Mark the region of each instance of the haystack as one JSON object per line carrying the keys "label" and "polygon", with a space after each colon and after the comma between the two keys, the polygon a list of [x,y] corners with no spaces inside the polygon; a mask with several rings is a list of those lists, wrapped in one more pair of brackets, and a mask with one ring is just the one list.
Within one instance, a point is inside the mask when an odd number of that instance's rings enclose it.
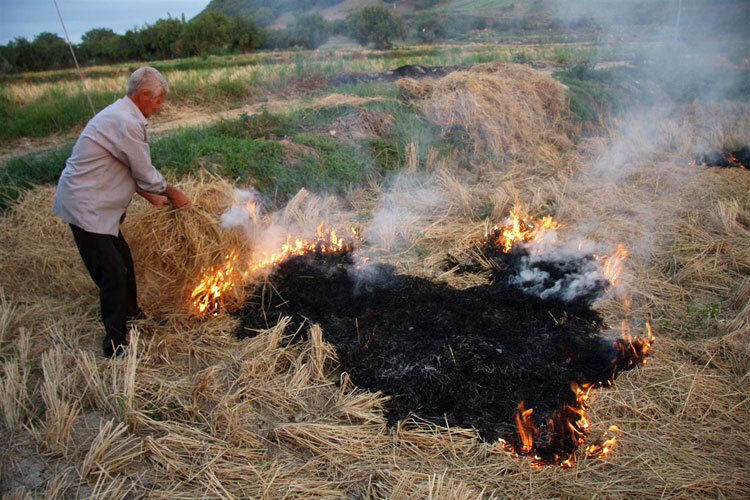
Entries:
{"label": "haystack", "polygon": [[523,65],[492,63],[475,66],[472,70],[452,73],[435,82],[423,83],[410,79],[404,79],[397,82],[401,95],[415,102],[431,120],[441,127],[444,135],[460,127],[470,137],[475,153],[488,152],[498,155],[509,153],[517,155],[558,129],[561,115],[565,105],[563,86],[551,78]]}

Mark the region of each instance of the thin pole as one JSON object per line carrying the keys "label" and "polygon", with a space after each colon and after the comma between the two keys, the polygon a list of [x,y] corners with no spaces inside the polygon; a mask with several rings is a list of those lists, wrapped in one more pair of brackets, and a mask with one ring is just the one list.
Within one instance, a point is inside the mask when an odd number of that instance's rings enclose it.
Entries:
{"label": "thin pole", "polygon": [[93,103],[91,99],[81,70],[69,38],[68,33],[62,18],[59,7],[57,3],[57,0],[53,0],[62,26],[64,31],[65,36],[72,56],[79,74],[81,80],[82,86],[87,98],[90,105],[92,111],[92,115],[95,115],[96,113]]}
{"label": "thin pole", "polygon": [[680,26],[680,21],[682,4],[682,0],[678,0],[678,7],[675,26],[674,38],[674,42],[677,43],[678,41],[679,32]]}

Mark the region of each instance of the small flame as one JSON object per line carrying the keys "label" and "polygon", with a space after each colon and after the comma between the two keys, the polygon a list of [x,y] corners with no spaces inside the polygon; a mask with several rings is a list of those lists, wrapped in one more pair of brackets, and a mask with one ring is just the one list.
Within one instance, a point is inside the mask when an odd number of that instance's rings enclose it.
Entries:
{"label": "small flame", "polygon": [[[645,363],[645,358],[654,339],[651,330],[650,324],[646,323],[648,339],[633,338],[624,323],[622,337],[615,342],[616,355],[612,362],[613,370],[608,380],[598,384],[571,382],[570,387],[572,398],[551,414],[546,423],[537,429],[532,419],[533,408],[526,408],[524,400],[519,403],[514,415],[517,439],[512,441],[500,440],[500,445],[505,449],[516,454],[531,457],[531,464],[538,466],[556,464],[563,468],[572,468],[577,462],[576,449],[585,443],[589,434],[590,423],[587,412],[588,402],[598,386],[610,386],[620,370],[633,368],[639,364]],[[616,445],[616,435],[609,434],[620,432],[617,426],[611,426],[599,440],[587,446],[583,452],[586,457],[603,457],[608,455]]]}
{"label": "small flame", "polygon": [[525,402],[521,401],[518,406],[514,416],[516,421],[517,431],[521,443],[521,453],[526,454],[532,450],[534,437],[538,434],[538,430],[535,426],[531,417],[534,408],[524,409]]}
{"label": "small flame", "polygon": [[623,269],[625,260],[629,253],[623,244],[619,243],[616,248],[616,249],[611,255],[607,256],[602,259],[602,273],[608,278],[610,285],[614,286],[619,278]]}
{"label": "small flame", "polygon": [[516,205],[511,211],[504,225],[500,226],[494,225],[491,236],[497,246],[505,253],[510,252],[516,242],[523,242],[531,240],[541,242],[548,229],[556,229],[561,226],[549,215],[535,220],[522,217],[520,205]]}
{"label": "small flame", "polygon": [[[200,314],[212,313],[215,315],[225,308],[225,298],[228,291],[243,285],[251,275],[265,268],[277,265],[291,257],[314,252],[325,254],[336,253],[343,250],[349,250],[353,248],[345,239],[337,236],[334,228],[330,228],[324,231],[322,222],[318,227],[313,240],[309,241],[288,235],[286,241],[276,253],[257,256],[247,262],[239,262],[238,253],[236,249],[226,256],[226,262],[222,265],[217,265],[201,271],[201,278],[199,282],[193,289],[190,296],[195,311]],[[257,205],[249,201],[247,207],[249,213],[255,217],[257,213]],[[356,237],[358,232],[352,228],[352,234]]]}
{"label": "small flame", "polygon": [[245,206],[246,211],[249,213],[251,219],[256,226],[259,222],[259,217],[260,209],[259,204],[249,199]]}
{"label": "small flame", "polygon": [[584,454],[588,457],[605,457],[614,449],[617,439],[616,434],[608,438],[607,435],[608,432],[620,432],[619,428],[615,425],[611,425],[602,437],[602,441],[587,446]]}
{"label": "small flame", "polygon": [[227,292],[235,286],[238,280],[238,257],[237,250],[235,249],[225,256],[226,261],[225,264],[201,270],[202,279],[194,288],[191,294],[193,305],[199,313],[212,313],[217,314],[224,306],[224,299]]}

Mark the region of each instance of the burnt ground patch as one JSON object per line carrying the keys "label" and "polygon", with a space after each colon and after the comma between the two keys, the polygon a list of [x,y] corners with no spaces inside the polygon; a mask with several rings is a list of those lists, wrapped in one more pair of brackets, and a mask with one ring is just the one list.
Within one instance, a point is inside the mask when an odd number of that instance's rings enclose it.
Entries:
{"label": "burnt ground patch", "polygon": [[741,148],[733,151],[715,151],[702,153],[696,157],[694,163],[702,166],[731,167],[742,167],[750,170],[750,146],[745,146]]}
{"label": "burnt ground patch", "polygon": [[[391,397],[386,409],[390,424],[413,414],[430,422],[476,428],[485,440],[503,438],[517,446],[514,417],[518,402],[525,401],[525,408],[535,408],[532,417],[536,426],[543,429],[552,412],[576,401],[570,382],[595,384],[610,381],[618,368],[616,348],[597,334],[605,326],[599,314],[590,308],[588,298],[570,302],[539,299],[507,284],[500,269],[494,273],[492,283],[461,290],[418,277],[396,274],[392,267],[376,264],[357,271],[350,254],[344,252],[334,255],[309,254],[293,257],[279,265],[268,279],[274,292],[263,315],[257,304],[248,304],[242,312],[238,337],[254,336],[254,329],[268,328],[282,316],[291,316],[296,325],[306,321],[321,324],[325,340],[334,345],[342,368],[357,386],[372,391],[381,391]],[[575,446],[568,442],[559,445],[566,449]],[[571,449],[550,451],[558,454]]]}
{"label": "burnt ground patch", "polygon": [[452,72],[462,70],[468,67],[462,65],[446,66],[425,66],[414,64],[401,66],[392,70],[381,72],[355,73],[340,73],[329,77],[329,83],[333,86],[339,86],[348,84],[369,83],[377,83],[392,82],[405,77],[420,79],[428,77],[436,78],[444,76]]}

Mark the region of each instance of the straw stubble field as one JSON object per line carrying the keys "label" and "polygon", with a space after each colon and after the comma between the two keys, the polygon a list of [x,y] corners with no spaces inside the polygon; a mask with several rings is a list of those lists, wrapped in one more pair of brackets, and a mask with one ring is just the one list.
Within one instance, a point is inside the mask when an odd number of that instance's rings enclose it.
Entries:
{"label": "straw stubble field", "polygon": [[[338,199],[301,191],[274,217],[286,227],[308,228],[323,218],[338,227],[366,224],[386,199],[389,206],[413,207],[415,187],[438,191],[440,202],[401,218],[398,226],[377,226],[369,235],[371,253],[401,272],[442,280],[460,288],[483,282],[483,275],[464,275],[440,267],[446,253],[462,255],[491,223],[500,222],[517,201],[531,215],[553,214],[564,226],[560,234],[582,235],[601,243],[623,242],[630,251],[624,292],[597,304],[609,325],[625,320],[640,335],[649,320],[657,338],[647,364],[619,377],[612,388],[598,390],[590,403],[591,435],[596,439],[612,424],[620,428],[616,450],[607,458],[581,458],[572,470],[535,465],[477,437],[475,430],[433,425],[414,416],[389,428],[383,413],[384,395],[361,391],[338,368],[335,354],[318,325],[305,325],[305,341],[287,342],[296,333],[285,319],[245,341],[233,336],[238,321],[227,313],[201,319],[189,311],[188,293],[201,271],[241,242],[241,234],[218,228],[217,219],[233,201],[232,184],[211,176],[180,181],[195,203],[189,210],[174,212],[135,202],[123,229],[134,250],[143,309],[168,318],[166,325],[143,323],[131,330],[130,356],[110,361],[97,356],[100,337],[96,289],[87,276],[65,225],[48,211],[54,188],[31,189],[0,220],[0,285],[3,291],[0,314],[2,438],[2,490],[8,497],[332,498],[642,498],[747,497],[750,493],[748,378],[750,334],[750,176],[740,169],[702,169],[685,163],[700,126],[690,113],[672,113],[653,123],[654,145],[618,164],[611,152],[623,149],[638,153],[645,139],[614,124],[607,137],[590,138],[571,146],[555,82],[517,70],[525,77],[489,81],[487,69],[455,76],[425,89],[404,81],[415,104],[448,130],[461,118],[472,148],[490,146],[514,153],[501,165],[457,166],[456,159],[408,149],[403,184],[374,183]],[[496,122],[474,111],[502,87],[507,96]],[[715,130],[726,135],[748,112],[741,106]],[[255,299],[251,288],[235,290],[237,303]],[[438,114],[433,102],[441,97],[446,106]]]}

